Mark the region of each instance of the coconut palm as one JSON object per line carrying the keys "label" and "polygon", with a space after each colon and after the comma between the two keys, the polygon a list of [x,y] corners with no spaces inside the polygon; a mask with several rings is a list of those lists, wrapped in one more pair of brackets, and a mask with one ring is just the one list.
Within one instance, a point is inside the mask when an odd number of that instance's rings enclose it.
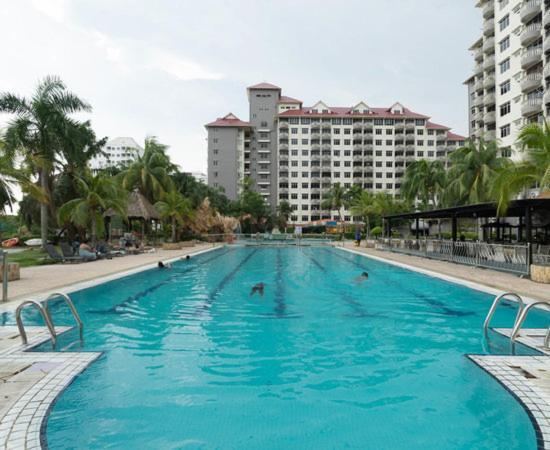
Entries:
{"label": "coconut palm", "polygon": [[340,221],[343,221],[342,213],[342,209],[345,203],[346,195],[346,189],[338,183],[335,183],[329,190],[325,195],[321,205],[322,208],[328,210],[337,210],[339,215]]}
{"label": "coconut palm", "polygon": [[405,179],[401,187],[401,193],[408,201],[413,202],[417,199],[420,200],[421,209],[427,209],[431,206],[436,206],[441,197],[445,187],[445,170],[442,162],[437,160],[431,161],[422,159],[413,162],[406,170],[405,175]]}
{"label": "coconut palm", "polygon": [[98,235],[104,233],[104,225],[103,214],[109,209],[113,210],[122,217],[126,217],[126,210],[127,194],[112,177],[108,177],[101,173],[94,175],[87,173],[84,176],[76,178],[77,188],[79,197],[72,199],[61,206],[58,211],[58,218],[60,223],[71,223],[76,226],[81,228],[90,230],[91,240],[94,245]]}
{"label": "coconut palm", "polygon": [[161,216],[162,218],[171,220],[171,241],[176,243],[177,233],[177,224],[181,225],[194,214],[190,200],[189,200],[184,197],[175,189],[171,189],[171,190],[163,194],[162,199],[155,204],[155,207]]}
{"label": "coconut palm", "polygon": [[351,204],[351,208],[350,210],[353,215],[362,217],[365,222],[366,226],[366,230],[367,238],[368,239],[370,235],[370,217],[376,213],[375,196],[371,193],[365,190],[363,190],[360,195],[356,196]]}
{"label": "coconut palm", "polygon": [[158,142],[156,137],[146,137],[143,155],[138,155],[135,161],[126,168],[120,175],[122,182],[122,186],[129,191],[136,189],[150,201],[154,202],[161,199],[161,197],[173,187],[173,185],[170,175],[178,166],[172,164],[169,157],[166,152],[168,147]]}
{"label": "coconut palm", "polygon": [[40,203],[41,235],[43,245],[46,245],[48,225],[48,205],[51,199],[50,192],[51,177],[60,146],[61,140],[67,126],[69,114],[91,110],[90,105],[66,89],[65,85],[58,77],[48,76],[39,83],[33,96],[29,99],[9,93],[0,93],[0,112],[9,113],[15,116],[8,124],[5,134],[5,138],[8,148],[20,152],[34,172],[38,174],[39,184],[43,193],[43,197]]}
{"label": "coconut palm", "polygon": [[496,142],[487,142],[480,140],[477,144],[472,141],[468,141],[467,145],[456,150],[451,155],[452,167],[448,174],[449,182],[446,192],[447,198],[453,198],[456,203],[477,203],[491,201],[492,199],[491,191],[492,187],[492,182],[497,172],[505,163],[505,158],[499,156],[499,149]]}

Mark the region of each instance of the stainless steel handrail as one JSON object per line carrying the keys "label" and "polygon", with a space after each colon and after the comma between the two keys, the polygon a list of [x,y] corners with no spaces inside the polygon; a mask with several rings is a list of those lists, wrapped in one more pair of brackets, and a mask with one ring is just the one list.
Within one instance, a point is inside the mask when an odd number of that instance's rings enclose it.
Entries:
{"label": "stainless steel handrail", "polygon": [[507,297],[513,297],[517,300],[519,305],[518,308],[518,312],[515,319],[514,324],[514,329],[517,324],[520,316],[522,312],[525,308],[525,304],[522,298],[518,294],[510,292],[506,292],[497,296],[494,300],[484,322],[483,327],[484,332],[487,333],[489,326],[491,320],[499,303]]}
{"label": "stainless steel handrail", "polygon": [[49,331],[51,337],[52,345],[55,348],[57,337],[55,329],[47,312],[39,302],[31,300],[27,300],[22,303],[17,307],[16,312],[16,323],[24,345],[27,345],[28,342],[26,332],[21,317],[21,313],[25,306],[32,305],[37,308],[41,315]]}
{"label": "stainless steel handrail", "polygon": [[[536,306],[544,305],[548,307],[550,304],[544,301],[539,301],[530,304],[525,307],[519,316],[515,324],[511,334],[510,339],[511,343],[514,344],[519,334],[521,328],[527,316],[529,311]],[[548,340],[550,340],[549,332],[547,331],[544,341],[544,347],[548,348]]]}
{"label": "stainless steel handrail", "polygon": [[43,306],[51,322],[51,317],[48,305],[48,301],[59,296],[63,298],[68,306],[76,322],[79,329],[80,339],[83,340],[83,323],[72,301],[68,295],[59,291],[48,296],[43,302]]}

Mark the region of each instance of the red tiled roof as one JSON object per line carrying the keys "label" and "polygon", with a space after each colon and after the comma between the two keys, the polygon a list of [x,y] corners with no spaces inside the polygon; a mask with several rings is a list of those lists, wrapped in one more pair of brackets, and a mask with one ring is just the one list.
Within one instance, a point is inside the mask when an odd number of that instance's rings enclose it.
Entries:
{"label": "red tiled roof", "polygon": [[356,116],[361,117],[388,118],[409,118],[428,119],[429,117],[412,111],[406,108],[404,108],[403,114],[395,114],[390,111],[389,108],[369,108],[370,113],[354,113],[353,108],[347,107],[329,107],[329,113],[311,113],[312,107],[304,107],[299,109],[285,111],[279,114],[279,117],[297,116],[324,117],[352,117]]}
{"label": "red tiled roof", "polygon": [[250,86],[246,89],[270,89],[281,90],[281,88],[272,84],[268,83],[261,83],[251,86]]}
{"label": "red tiled roof", "polygon": [[428,121],[426,124],[426,128],[429,129],[435,129],[446,130],[450,130],[450,128],[443,125],[438,124]]}
{"label": "red tiled roof", "polygon": [[206,124],[205,127],[250,127],[250,123],[242,121],[233,114],[230,113],[225,116],[216,120],[216,121]]}
{"label": "red tiled roof", "polygon": [[302,101],[291,97],[285,96],[282,95],[279,100],[278,102],[281,103],[287,103],[302,104]]}
{"label": "red tiled roof", "polygon": [[461,141],[468,139],[467,138],[463,136],[450,132],[448,132],[447,137],[448,140],[452,140]]}

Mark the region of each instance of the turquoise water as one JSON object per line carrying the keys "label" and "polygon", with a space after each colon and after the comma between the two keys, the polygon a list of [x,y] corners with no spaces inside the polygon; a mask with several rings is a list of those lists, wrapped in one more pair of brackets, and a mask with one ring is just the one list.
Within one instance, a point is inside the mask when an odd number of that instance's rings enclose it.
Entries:
{"label": "turquoise water", "polygon": [[[298,247],[268,248],[240,247],[217,250],[174,265],[172,270],[156,269],[71,294],[85,324],[84,348],[75,347],[76,332],[66,333],[59,344],[72,350],[101,351],[105,354],[72,383],[54,405],[47,423],[46,439],[50,449],[80,448],[301,449],[360,448],[381,449],[536,449],[536,433],[525,410],[504,388],[463,355],[470,353],[509,353],[507,341],[493,334],[488,344],[480,330],[492,296],[332,248]],[[510,305],[495,314],[494,326],[511,326],[516,311]],[[55,324],[73,324],[65,306],[58,302],[53,307]],[[535,311],[526,326],[548,326],[548,317]],[[265,282],[265,296],[249,295],[252,284]],[[370,274],[368,281],[360,283],[355,278],[366,269]]]}

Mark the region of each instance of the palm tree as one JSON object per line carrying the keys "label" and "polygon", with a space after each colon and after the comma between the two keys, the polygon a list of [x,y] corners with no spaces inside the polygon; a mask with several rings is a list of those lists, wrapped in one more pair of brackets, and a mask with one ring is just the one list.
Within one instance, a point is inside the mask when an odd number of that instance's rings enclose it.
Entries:
{"label": "palm tree", "polygon": [[58,213],[59,223],[71,223],[78,227],[90,230],[92,243],[95,244],[98,234],[102,234],[104,231],[103,213],[109,209],[113,210],[122,217],[126,217],[126,212],[127,192],[121,189],[114,179],[101,173],[94,176],[87,173],[82,177],[76,178],[78,189],[78,197],[67,202],[60,207]]}
{"label": "palm tree", "polygon": [[341,223],[343,221],[342,212],[342,207],[344,206],[345,202],[346,189],[338,183],[335,183],[325,195],[321,205],[323,209],[331,210],[337,210],[340,218]]}
{"label": "palm tree", "polygon": [[143,155],[138,155],[135,161],[120,174],[122,181],[122,186],[129,191],[136,189],[150,201],[153,202],[160,200],[163,195],[173,187],[173,185],[170,175],[178,167],[172,164],[169,157],[166,152],[167,146],[158,142],[156,137],[146,137]]}
{"label": "palm tree", "polygon": [[365,190],[363,190],[359,196],[357,196],[351,204],[351,213],[355,216],[361,216],[365,220],[366,228],[366,234],[367,240],[370,236],[370,217],[377,212],[375,202],[375,196],[371,193]]}
{"label": "palm tree", "polygon": [[277,206],[279,227],[284,229],[285,234],[286,234],[287,224],[288,226],[288,221],[292,213],[292,209],[290,204],[286,201],[283,201]]}
{"label": "palm tree", "polygon": [[412,202],[419,198],[422,209],[428,209],[431,205],[435,207],[440,199],[445,186],[445,170],[442,162],[437,160],[431,161],[423,159],[414,162],[406,169],[404,181],[401,190],[403,197]]}
{"label": "palm tree", "polygon": [[452,167],[448,174],[449,182],[446,192],[447,197],[453,198],[456,203],[476,203],[492,201],[491,190],[492,182],[497,172],[504,164],[505,158],[499,156],[499,149],[496,142],[486,142],[482,140],[476,144],[472,141],[468,141],[467,145],[456,150],[451,155]]}
{"label": "palm tree", "polygon": [[155,204],[155,207],[159,213],[163,218],[171,220],[171,241],[176,243],[177,233],[177,225],[185,223],[185,220],[191,217],[193,212],[191,202],[180,194],[176,189],[173,189],[163,194],[162,199]]}
{"label": "palm tree", "polygon": [[16,115],[8,124],[5,134],[6,143],[9,148],[22,154],[28,163],[38,175],[39,183],[43,193],[43,197],[40,203],[40,216],[42,245],[46,246],[48,226],[48,205],[51,201],[50,184],[52,174],[61,139],[67,126],[69,114],[91,110],[90,105],[66,89],[65,85],[58,77],[48,76],[39,83],[33,96],[29,99],[9,93],[0,93],[0,111]]}

